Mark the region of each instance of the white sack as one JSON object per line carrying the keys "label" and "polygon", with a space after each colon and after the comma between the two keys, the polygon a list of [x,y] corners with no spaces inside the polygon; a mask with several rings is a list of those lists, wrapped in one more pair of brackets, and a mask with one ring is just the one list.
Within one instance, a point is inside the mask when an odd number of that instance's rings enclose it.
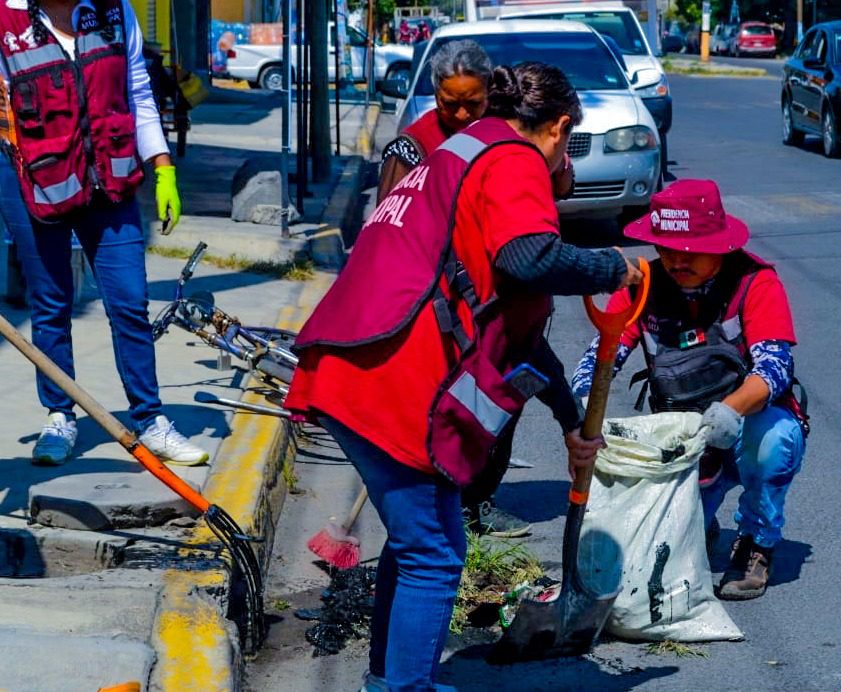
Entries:
{"label": "white sack", "polygon": [[704,449],[703,433],[699,431],[701,416],[696,413],[665,413],[605,421],[603,431],[608,447],[599,452],[588,505],[582,529],[579,567],[583,581],[598,593],[608,593],[622,586],[604,630],[629,640],[658,641],[667,639],[688,642],[740,639],[744,637],[715,596],[706,550],[703,516],[698,479],[698,461]]}

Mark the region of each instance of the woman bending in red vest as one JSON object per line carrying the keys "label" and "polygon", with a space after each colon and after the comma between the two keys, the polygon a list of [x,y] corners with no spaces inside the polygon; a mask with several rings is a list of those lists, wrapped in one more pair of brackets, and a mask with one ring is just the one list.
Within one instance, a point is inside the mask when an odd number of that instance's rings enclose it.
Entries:
{"label": "woman bending in red vest", "polygon": [[[192,465],[206,462],[208,454],[187,441],[162,413],[156,377],[154,348],[149,322],[143,233],[135,192],[143,179],[143,161],[154,165],[158,211],[166,233],[177,223],[181,208],[173,168],[143,59],[141,30],[129,0],[6,0],[0,3],[0,76],[7,85],[14,122],[13,131],[0,139],[5,156],[0,155],[0,210],[17,246],[30,298],[33,342],[72,377],[74,372],[70,324],[72,307],[71,237],[74,231],[93,269],[111,327],[116,364],[129,402],[131,416],[144,444],[165,461]],[[72,400],[38,372],[37,385],[40,400],[50,415],[33,452],[33,462],[55,465],[69,461],[77,434]]]}
{"label": "woman bending in red vest", "polygon": [[[562,164],[572,127],[581,120],[581,106],[574,90],[560,69],[540,63],[524,63],[515,68],[497,67],[490,82],[488,115],[443,143],[388,194],[362,229],[349,262],[302,330],[296,345],[301,357],[286,403],[289,408],[321,424],[333,435],[360,474],[389,535],[379,560],[366,690],[433,690],[438,663],[447,634],[466,549],[459,490],[481,473],[491,447],[521,411],[536,376],[528,371],[552,308],[552,294],[577,295],[604,292],[639,281],[640,273],[616,250],[588,251],[561,242],[550,174]],[[553,407],[561,417],[571,466],[591,465],[601,442],[581,439],[579,411],[562,373],[545,372],[561,380]]]}

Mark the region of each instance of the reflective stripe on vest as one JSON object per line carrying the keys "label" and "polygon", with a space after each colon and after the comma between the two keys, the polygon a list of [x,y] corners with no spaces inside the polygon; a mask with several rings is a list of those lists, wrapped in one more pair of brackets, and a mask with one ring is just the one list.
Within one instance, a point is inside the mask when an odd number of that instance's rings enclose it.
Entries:
{"label": "reflective stripe on vest", "polygon": [[121,158],[110,158],[112,175],[116,177],[128,177],[138,166],[137,161],[135,157],[125,157]]}
{"label": "reflective stripe on vest", "polygon": [[43,67],[57,63],[63,63],[66,59],[65,55],[59,44],[49,44],[9,55],[7,61],[10,73],[10,77],[15,77],[24,72],[28,72]]}
{"label": "reflective stripe on vest", "polygon": [[82,186],[80,180],[74,172],[67,180],[43,188],[37,185],[34,186],[35,203],[44,205],[57,204],[67,201],[75,195],[82,191]]}
{"label": "reflective stripe on vest", "polygon": [[124,43],[122,27],[114,26],[115,36],[113,41],[109,42],[105,40],[101,34],[97,33],[86,34],[79,37],[77,41],[79,55],[83,56],[89,53],[97,50],[106,49],[118,44],[122,45]]}
{"label": "reflective stripe on vest", "polygon": [[440,145],[438,149],[448,151],[456,155],[467,163],[471,162],[485,149],[487,145],[471,135],[461,133],[455,135]]}
{"label": "reflective stripe on vest", "polygon": [[499,435],[512,417],[509,413],[492,401],[478,386],[474,377],[469,372],[463,372],[449,389],[450,394],[462,404],[476,419],[488,433],[495,437]]}

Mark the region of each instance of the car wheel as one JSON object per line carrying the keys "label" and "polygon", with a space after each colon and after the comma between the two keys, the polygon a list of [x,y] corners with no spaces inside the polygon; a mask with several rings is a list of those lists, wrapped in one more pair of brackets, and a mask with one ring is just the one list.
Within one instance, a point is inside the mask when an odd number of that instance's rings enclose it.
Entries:
{"label": "car wheel", "polygon": [[259,84],[261,88],[277,91],[282,90],[283,86],[283,68],[280,66],[271,66],[266,68],[260,73]]}
{"label": "car wheel", "polygon": [[831,158],[837,158],[841,153],[841,141],[839,141],[839,134],[837,129],[835,117],[830,106],[827,104],[822,117],[822,134],[823,148],[825,156]]}
{"label": "car wheel", "polygon": [[403,85],[406,93],[407,93],[410,85],[411,73],[411,68],[406,65],[397,65],[389,68],[386,74],[386,79],[400,81]]}
{"label": "car wheel", "polygon": [[794,146],[802,145],[804,138],[804,133],[796,129],[794,125],[790,100],[785,97],[782,107],[782,120],[783,142],[785,145]]}

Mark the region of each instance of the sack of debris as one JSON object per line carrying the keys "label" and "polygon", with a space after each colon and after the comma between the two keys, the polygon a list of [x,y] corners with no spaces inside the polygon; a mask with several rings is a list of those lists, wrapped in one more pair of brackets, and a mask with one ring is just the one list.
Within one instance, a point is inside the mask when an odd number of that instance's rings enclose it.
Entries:
{"label": "sack of debris", "polygon": [[619,579],[622,587],[604,630],[623,639],[649,641],[671,640],[689,642],[743,639],[743,635],[715,596],[705,543],[703,514],[698,479],[698,463],[705,446],[700,413],[666,413],[605,421],[603,431],[608,447],[599,452],[582,532],[579,563],[582,579],[590,588],[602,594],[614,589]]}

